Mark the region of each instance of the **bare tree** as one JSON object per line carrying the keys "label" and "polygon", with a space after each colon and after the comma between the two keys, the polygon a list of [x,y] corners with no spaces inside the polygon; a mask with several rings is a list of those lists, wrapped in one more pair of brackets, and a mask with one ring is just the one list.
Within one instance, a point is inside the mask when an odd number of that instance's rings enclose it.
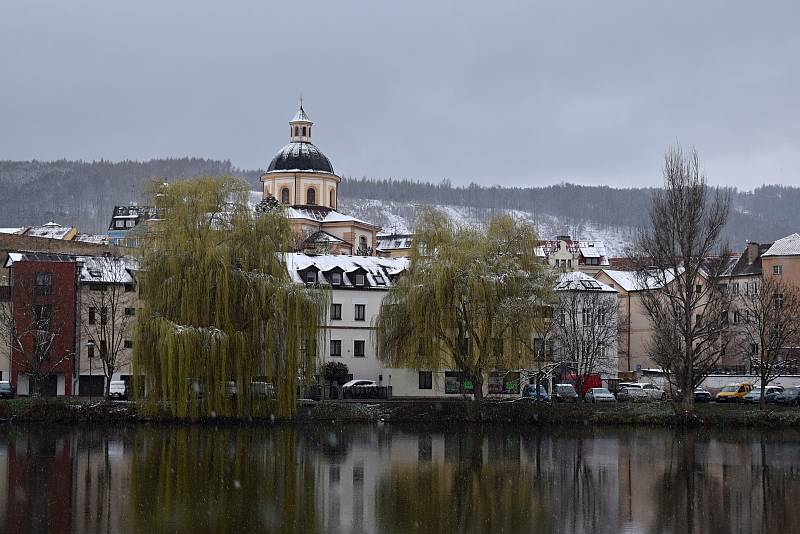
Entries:
{"label": "bare tree", "polygon": [[721,245],[721,234],[727,221],[730,201],[728,192],[717,189],[712,197],[695,150],[686,155],[680,147],[672,147],[665,155],[664,188],[654,193],[651,202],[649,227],[641,231],[634,254],[636,262],[638,284],[643,289],[641,302],[649,318],[654,333],[649,348],[650,356],[663,370],[674,392],[679,391],[680,407],[683,412],[693,412],[693,390],[713,369],[724,352],[728,339],[727,316],[730,298],[716,286],[728,266],[728,248]]}
{"label": "bare tree", "polygon": [[800,341],[800,288],[778,277],[765,275],[762,282],[749,287],[736,301],[741,321],[736,327],[737,334],[735,348],[737,352],[746,358],[759,375],[761,391],[760,405],[763,410],[766,406],[765,391],[767,385],[789,371],[796,369],[798,362],[796,355]]}
{"label": "bare tree", "polygon": [[[74,350],[58,350],[60,337],[68,332],[67,318],[69,313],[60,299],[52,298],[52,286],[40,284],[41,281],[28,277],[17,276],[14,280],[12,291],[19,297],[0,307],[0,335],[10,342],[11,365],[29,376],[29,394],[33,397],[41,396],[43,383],[57,372],[59,366],[75,356]],[[15,307],[14,300],[23,303]],[[52,274],[49,279],[52,284]]]}
{"label": "bare tree", "polygon": [[554,324],[554,339],[557,345],[556,360],[574,372],[576,389],[581,397],[587,380],[594,373],[614,370],[617,356],[616,344],[618,336],[618,300],[616,294],[598,290],[589,290],[572,286],[567,289],[556,289],[558,302]]}
{"label": "bare tree", "polygon": [[109,398],[110,382],[114,374],[131,362],[131,350],[125,343],[132,338],[135,316],[135,303],[134,280],[130,270],[132,266],[126,258],[120,257],[105,256],[84,258],[84,269],[90,280],[85,285],[88,290],[84,294],[83,303],[85,320],[81,320],[81,327],[86,336],[91,351],[97,350],[102,372],[105,378],[104,397]]}

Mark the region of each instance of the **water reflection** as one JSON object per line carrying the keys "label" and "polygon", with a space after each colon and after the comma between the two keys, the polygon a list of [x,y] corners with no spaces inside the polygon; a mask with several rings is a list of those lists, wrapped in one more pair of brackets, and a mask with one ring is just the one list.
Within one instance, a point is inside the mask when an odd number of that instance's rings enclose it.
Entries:
{"label": "water reflection", "polygon": [[0,525],[3,532],[385,532],[390,533],[453,532],[790,532],[800,519],[800,435],[793,432],[673,432],[661,429],[521,429],[501,426],[441,430],[433,427],[377,426],[247,428],[131,427],[100,429],[56,429],[37,426],[0,428]]}

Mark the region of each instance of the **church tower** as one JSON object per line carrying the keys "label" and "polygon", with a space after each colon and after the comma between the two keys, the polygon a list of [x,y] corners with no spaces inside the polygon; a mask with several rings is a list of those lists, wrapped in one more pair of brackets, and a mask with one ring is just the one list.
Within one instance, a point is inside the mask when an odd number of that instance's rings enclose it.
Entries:
{"label": "church tower", "polygon": [[317,208],[335,210],[337,206],[337,187],[341,180],[335,173],[329,160],[312,142],[312,133],[313,123],[306,113],[301,103],[300,108],[289,123],[289,131],[290,143],[281,148],[271,161],[267,171],[261,178],[264,185],[264,197],[272,195],[282,204],[294,207],[311,206]]}

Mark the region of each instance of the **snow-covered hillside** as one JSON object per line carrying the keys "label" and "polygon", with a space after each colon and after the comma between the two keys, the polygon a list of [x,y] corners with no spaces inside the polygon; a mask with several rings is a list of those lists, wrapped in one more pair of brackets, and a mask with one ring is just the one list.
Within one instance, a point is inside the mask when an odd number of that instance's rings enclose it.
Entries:
{"label": "snow-covered hillside", "polygon": [[[483,225],[494,216],[504,213],[508,213],[515,217],[535,224],[542,239],[551,239],[558,235],[571,235],[574,239],[587,240],[600,240],[604,242],[608,254],[612,257],[623,256],[635,237],[635,229],[630,227],[602,227],[586,221],[569,222],[547,214],[537,214],[526,211],[489,209],[466,206],[441,205],[436,207],[445,212],[458,224],[471,225]],[[339,198],[339,211],[380,226],[387,233],[412,233],[419,206],[413,203],[388,201],[371,199]],[[254,206],[262,199],[261,191],[251,191],[249,201]]]}
{"label": "snow-covered hillside", "polygon": [[[436,206],[460,224],[479,225],[486,223],[491,217],[504,213],[508,213],[520,219],[526,220],[536,225],[542,239],[548,239],[560,235],[568,235],[580,240],[601,240],[605,243],[609,256],[622,256],[635,237],[635,229],[631,227],[601,227],[585,220],[572,222],[563,220],[548,214],[539,214],[518,210],[492,210],[467,206],[446,206]],[[381,226],[384,232],[401,233],[412,233],[418,209],[416,204],[369,199],[350,199],[340,198],[338,210]]]}

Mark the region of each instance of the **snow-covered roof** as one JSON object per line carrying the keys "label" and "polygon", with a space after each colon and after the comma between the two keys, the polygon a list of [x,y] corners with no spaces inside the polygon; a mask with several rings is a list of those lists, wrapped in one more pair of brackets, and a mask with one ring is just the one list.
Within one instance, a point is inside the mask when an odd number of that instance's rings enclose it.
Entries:
{"label": "snow-covered roof", "polygon": [[366,273],[366,285],[363,289],[387,289],[393,285],[393,278],[407,268],[408,262],[407,258],[387,258],[372,256],[331,255],[309,255],[301,253],[285,253],[284,257],[288,272],[294,282],[299,283],[305,283],[301,273],[310,267],[314,267],[319,271],[317,282],[323,284],[330,284],[331,282],[325,274],[335,268],[341,269],[345,274],[342,278],[341,287],[351,288],[355,287],[354,282],[346,275],[362,268]]}
{"label": "snow-covered roof", "polygon": [[0,228],[0,233],[7,234],[19,234],[23,233],[26,228],[24,227],[12,227],[8,228]]}
{"label": "snow-covered roof", "polygon": [[127,257],[87,256],[79,256],[75,259],[83,264],[80,275],[80,282],[86,283],[134,284],[134,279],[130,271],[138,270],[138,262],[132,258]]}
{"label": "snow-covered roof", "polygon": [[766,252],[762,254],[762,257],[777,256],[787,256],[800,255],[800,234],[794,233],[786,237],[776,240]]}
{"label": "snow-covered roof", "polygon": [[[617,284],[626,291],[637,291],[647,289],[657,289],[663,286],[660,277],[652,276],[648,276],[646,280],[642,280],[636,271],[627,271],[603,269],[602,272],[609,276]],[[671,283],[675,278],[673,271],[668,271],[663,274],[667,284]]]}
{"label": "snow-covered roof", "polygon": [[348,215],[343,214],[334,210],[327,210],[312,208],[299,208],[291,207],[287,209],[287,215],[289,219],[305,219],[323,223],[335,223],[344,222],[355,223],[365,225],[372,227],[377,227],[375,225]]}
{"label": "snow-covered roof", "polygon": [[27,229],[23,234],[28,236],[43,237],[53,239],[64,239],[75,230],[70,226],[65,227],[53,221],[52,221],[40,226],[34,226]]}
{"label": "snow-covered roof", "polygon": [[109,244],[109,238],[107,235],[97,234],[90,234],[78,233],[73,239],[73,241],[89,243],[102,244]]}
{"label": "snow-covered roof", "polygon": [[390,250],[407,249],[411,247],[413,234],[378,234],[377,239],[377,250]]}
{"label": "snow-covered roof", "polygon": [[599,249],[594,247],[580,247],[579,249],[581,254],[586,258],[600,258],[601,256]]}
{"label": "snow-covered roof", "polygon": [[564,273],[559,276],[554,288],[557,291],[589,291],[617,293],[617,290],[599,281],[585,273],[581,272],[570,272]]}
{"label": "snow-covered roof", "polygon": [[290,122],[311,122],[310,118],[308,116],[301,105],[299,109],[293,118]]}
{"label": "snow-covered roof", "polygon": [[552,240],[539,240],[540,253],[537,249],[537,256],[542,257],[547,257],[559,251],[563,240],[567,251],[575,256],[579,254],[584,258],[599,258],[598,265],[609,265],[606,248],[603,241],[595,240],[554,239]]}

